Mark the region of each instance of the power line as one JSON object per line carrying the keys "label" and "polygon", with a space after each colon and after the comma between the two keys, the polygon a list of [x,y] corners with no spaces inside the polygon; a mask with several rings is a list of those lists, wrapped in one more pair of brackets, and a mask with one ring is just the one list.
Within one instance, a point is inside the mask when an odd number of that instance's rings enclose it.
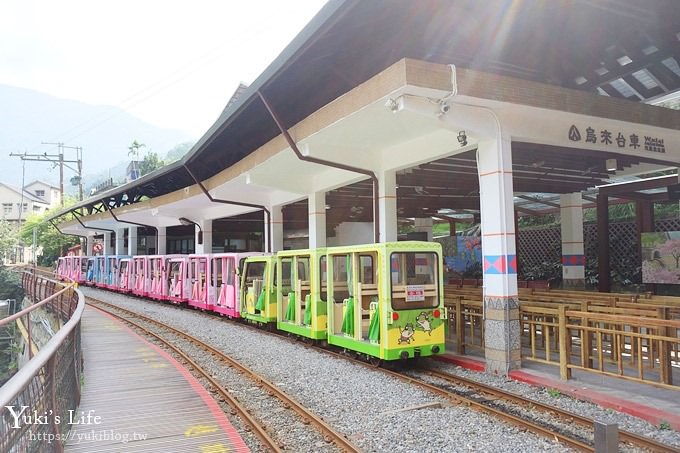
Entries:
{"label": "power line", "polygon": [[[60,167],[60,205],[64,205],[64,166],[78,173],[79,193],[81,202],[83,198],[82,175],[82,147],[73,147],[64,145],[62,142],[42,142],[42,144],[53,145],[57,145],[58,149],[58,154],[47,154],[46,152],[41,154],[17,153],[10,153],[10,156],[20,157],[21,161],[29,161],[48,162]],[[77,160],[64,159],[64,148],[71,149],[76,149]],[[67,163],[77,163],[77,170],[67,164]]]}

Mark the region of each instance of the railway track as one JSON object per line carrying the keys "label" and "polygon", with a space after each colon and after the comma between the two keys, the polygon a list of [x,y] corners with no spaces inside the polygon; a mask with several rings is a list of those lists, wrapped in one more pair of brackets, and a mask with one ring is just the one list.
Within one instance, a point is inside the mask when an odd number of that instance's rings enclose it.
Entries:
{"label": "railway track", "polygon": [[190,371],[195,372],[208,381],[213,390],[232,407],[238,416],[249,426],[267,449],[278,452],[284,451],[286,447],[281,445],[270,436],[264,426],[255,419],[244,406],[217,382],[210,373],[169,340],[130,318],[136,318],[145,323],[153,325],[185,340],[209,353],[221,362],[236,370],[250,379],[269,394],[278,398],[285,407],[294,411],[301,418],[303,425],[311,424],[321,433],[325,441],[334,443],[339,449],[348,452],[357,452],[361,451],[341,434],[316,415],[308,410],[298,402],[269,381],[222,352],[197,338],[173,327],[133,311],[88,296],[86,300],[87,304],[111,315],[143,331],[145,335],[151,336],[168,347],[186,362]]}
{"label": "railway track", "polygon": [[[519,395],[462,377],[431,369],[425,369],[423,373],[457,386],[463,386],[469,389],[471,394],[479,395],[482,399],[494,404],[498,402],[504,404],[511,403],[523,408],[529,407],[533,410],[537,410],[550,415],[567,421],[572,424],[576,424],[583,427],[593,428],[594,420],[557,407],[533,400],[529,400]],[[680,453],[680,449],[664,444],[643,436],[623,430],[619,430],[619,441],[651,451]]]}
{"label": "railway track", "polygon": [[[440,395],[458,404],[464,404],[489,415],[499,418],[520,428],[560,442],[579,451],[595,451],[595,446],[583,436],[570,434],[544,423],[538,423],[524,416],[516,414],[521,411],[509,409],[503,406],[513,405],[522,409],[529,408],[540,411],[555,418],[567,421],[571,424],[576,424],[585,429],[594,430],[594,420],[551,405],[546,404],[465,378],[431,369],[421,371],[430,376],[444,381],[451,385],[468,387],[469,391],[462,392],[450,390],[404,373],[377,367],[359,359],[316,346],[311,346],[323,352],[352,361],[368,368],[379,370],[396,378],[421,387]],[[619,441],[649,451],[663,453],[680,453],[680,449],[634,433],[619,429]]]}
{"label": "railway track", "polygon": [[352,358],[341,354],[324,350],[329,353],[337,355],[353,361],[369,368],[380,371],[395,378],[425,389],[449,400],[456,404],[462,404],[493,417],[500,419],[519,428],[556,441],[576,450],[590,452],[595,451],[594,447],[584,441],[584,440],[532,421],[518,416],[498,408],[485,404],[477,398],[466,396],[427,382],[422,379],[404,373],[377,367],[373,365],[366,363],[359,359]]}
{"label": "railway track", "polygon": [[[434,385],[419,377],[378,367],[347,355],[309,344],[305,341],[304,345],[341,358],[352,361],[368,368],[379,371],[411,384],[423,388],[458,404],[465,405],[486,414],[503,420],[519,428],[556,441],[579,451],[596,451],[590,439],[594,435],[582,434],[576,435],[564,432],[560,429],[545,423],[538,423],[520,414],[527,408],[540,411],[588,430],[594,430],[593,420],[567,411],[474,381],[432,369],[420,370],[416,372],[444,381],[445,385]],[[675,452],[680,453],[680,449],[631,432],[620,430],[619,435],[620,442],[654,452]],[[299,340],[279,333],[262,330],[248,324],[242,324],[265,334],[269,334],[295,342]],[[466,387],[467,391],[457,391],[445,388],[453,385]],[[507,405],[514,405],[515,409],[506,409]]]}

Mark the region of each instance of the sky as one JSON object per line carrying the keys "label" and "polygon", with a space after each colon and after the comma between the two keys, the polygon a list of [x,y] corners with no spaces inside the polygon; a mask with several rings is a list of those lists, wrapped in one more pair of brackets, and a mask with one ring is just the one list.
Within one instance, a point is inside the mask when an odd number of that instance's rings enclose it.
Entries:
{"label": "sky", "polygon": [[214,123],[240,82],[251,84],[324,5],[325,0],[190,0],[119,0],[112,2],[85,0],[3,0],[0,4],[0,84],[16,86],[86,103],[116,106],[153,125],[185,131],[197,139]]}

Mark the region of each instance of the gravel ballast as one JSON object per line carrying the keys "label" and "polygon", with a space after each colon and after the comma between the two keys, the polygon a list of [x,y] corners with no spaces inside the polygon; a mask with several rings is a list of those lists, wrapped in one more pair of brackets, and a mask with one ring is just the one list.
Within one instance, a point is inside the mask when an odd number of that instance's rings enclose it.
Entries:
{"label": "gravel ballast", "polygon": [[[189,332],[235,358],[281,388],[313,412],[320,415],[336,429],[346,434],[353,443],[365,451],[415,452],[470,451],[569,451],[566,447],[546,438],[536,436],[463,406],[453,405],[447,400],[382,373],[277,337],[195,311],[119,294],[82,287],[83,293],[140,313]],[[666,443],[680,447],[680,433],[670,430],[662,430],[642,420],[566,396],[554,397],[545,390],[504,378],[470,371],[448,364],[433,361],[433,366],[452,374],[457,374],[540,401],[549,403],[591,418],[613,421],[623,429],[651,437]],[[310,442],[308,451],[316,451],[320,445]]]}

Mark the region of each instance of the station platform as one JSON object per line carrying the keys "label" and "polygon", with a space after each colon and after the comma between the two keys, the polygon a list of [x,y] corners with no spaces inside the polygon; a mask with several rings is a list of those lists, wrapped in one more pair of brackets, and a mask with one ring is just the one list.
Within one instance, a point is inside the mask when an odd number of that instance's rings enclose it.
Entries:
{"label": "station platform", "polygon": [[[560,393],[582,400],[589,401],[604,407],[635,416],[658,426],[662,423],[667,423],[674,429],[680,432],[680,391],[579,370],[573,370],[572,379],[565,381],[560,379],[558,367],[525,361],[521,370],[510,371],[509,377],[518,381],[536,386],[559,390]],[[446,353],[436,359],[476,371],[484,372],[485,366],[483,358],[479,357]]]}
{"label": "station platform", "polygon": [[80,406],[73,419],[82,423],[73,426],[65,446],[65,452],[133,452],[204,451],[208,452],[249,451],[244,442],[213,398],[189,372],[165,351],[145,340],[119,321],[91,307],[86,307],[82,322],[82,344],[84,360],[84,379]]}

